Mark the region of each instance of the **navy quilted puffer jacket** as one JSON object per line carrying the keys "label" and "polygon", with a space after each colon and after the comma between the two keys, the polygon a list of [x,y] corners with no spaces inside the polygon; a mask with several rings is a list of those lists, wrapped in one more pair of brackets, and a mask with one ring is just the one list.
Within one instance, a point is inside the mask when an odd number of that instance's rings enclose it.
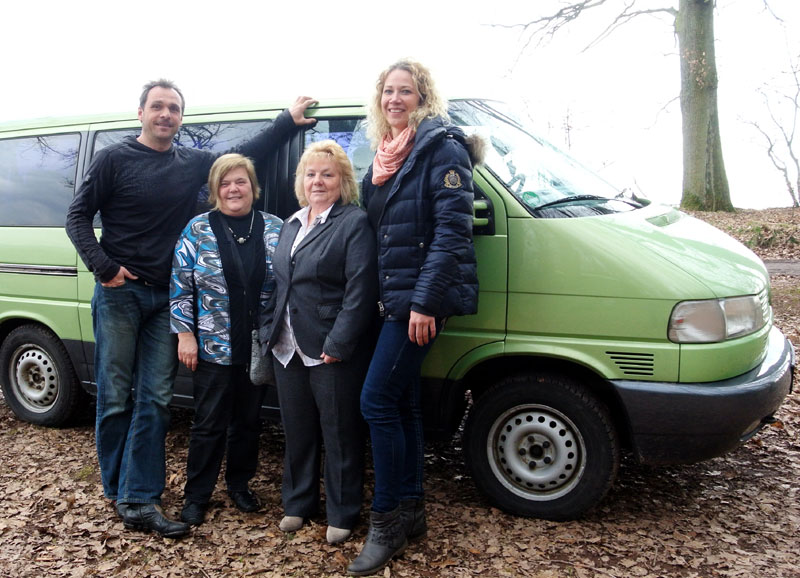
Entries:
{"label": "navy quilted puffer jacket", "polygon": [[[380,297],[387,320],[408,320],[411,310],[440,318],[477,313],[478,291],[477,269],[472,237],[473,193],[471,143],[459,128],[446,124],[442,118],[424,119],[418,128],[413,149],[398,173],[386,200],[377,231]],[[377,187],[372,182],[372,166],[363,180],[362,195],[366,207]]]}

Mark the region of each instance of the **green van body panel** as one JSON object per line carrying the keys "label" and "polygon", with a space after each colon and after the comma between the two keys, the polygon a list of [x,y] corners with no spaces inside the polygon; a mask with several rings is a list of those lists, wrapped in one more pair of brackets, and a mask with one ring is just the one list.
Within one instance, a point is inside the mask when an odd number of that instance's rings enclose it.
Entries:
{"label": "green van body panel", "polygon": [[[91,310],[91,301],[95,287],[95,280],[93,275],[86,267],[82,260],[78,258],[78,283],[79,321],[81,329],[82,340],[87,343],[94,343],[93,324]],[[95,230],[98,237],[99,237],[99,230]]]}
{"label": "green van body panel", "polygon": [[23,227],[13,229],[13,235],[9,229],[0,228],[0,275],[2,279],[0,286],[0,326],[9,320],[28,319],[45,324],[64,340],[81,340],[83,336],[78,321],[77,305],[78,301],[78,279],[76,271],[77,255],[64,230],[56,228]]}
{"label": "green van body panel", "polygon": [[[768,323],[759,331],[751,335],[721,343],[703,344],[682,344],[680,363],[680,374],[677,381],[693,383],[711,382],[738,376],[748,371],[761,361],[766,353],[770,331],[771,323]],[[714,363],[709,363],[709,359],[713,359]]]}
{"label": "green van body panel", "polygon": [[[589,398],[613,415],[613,433],[644,463],[676,463],[712,457],[747,439],[768,422],[792,387],[793,347],[772,324],[768,272],[755,254],[722,232],[669,206],[633,203],[625,210],[562,218],[545,218],[523,199],[546,197],[556,180],[545,170],[528,172],[528,188],[516,173],[523,159],[496,145],[494,163],[475,167],[474,239],[480,287],[478,313],[449,319],[422,366],[425,424],[432,435],[450,435],[459,426],[469,397],[474,404],[489,404],[498,387],[521,391],[521,385],[577,383],[578,399]],[[28,324],[49,330],[67,348],[77,380],[89,391],[93,391],[91,302],[95,282],[70,243],[62,226],[0,226],[0,346],[15,329]],[[262,196],[259,208],[289,210],[293,202],[291,173],[308,139],[343,136],[357,170],[365,170],[372,156],[363,134],[364,105],[348,100],[326,101],[310,113],[322,122],[292,139],[260,177],[273,187]],[[719,343],[680,344],[669,341],[668,326],[673,309],[682,301],[715,299],[757,295],[766,324],[751,334]],[[141,126],[134,114],[68,119],[43,119],[0,124],[0,141],[76,133],[81,136],[75,162],[77,187],[92,159],[98,133]],[[284,107],[276,104],[196,108],[185,115],[183,125],[273,120]],[[516,484],[529,473],[524,467],[503,481],[504,472],[496,471],[501,494],[515,497],[500,504],[504,509],[548,517],[552,514],[518,504],[541,504],[549,500]],[[501,421],[518,410],[521,423],[543,409],[538,400],[525,398],[496,418]],[[191,406],[191,375],[183,368],[176,382],[174,404]],[[495,460],[498,440],[480,439],[467,460]],[[494,118],[540,144],[526,129],[498,112]],[[277,417],[277,395],[268,391],[265,412]],[[4,387],[14,374],[9,355],[0,378]],[[551,414],[553,423],[572,423],[563,407]],[[465,102],[460,114],[473,102],[476,117],[492,112],[477,101]],[[567,519],[583,509],[554,513],[554,519]],[[24,417],[35,422],[36,408]]]}
{"label": "green van body panel", "polygon": [[495,230],[493,235],[475,235],[474,242],[478,264],[479,296],[478,314],[449,319],[446,323],[446,330],[434,344],[426,358],[422,370],[422,377],[457,380],[465,375],[456,369],[457,362],[471,351],[476,350],[489,343],[500,342],[505,338],[506,328],[508,248],[507,226],[505,216],[505,206],[499,195],[480,171],[476,171],[475,182],[486,195],[493,208]]}

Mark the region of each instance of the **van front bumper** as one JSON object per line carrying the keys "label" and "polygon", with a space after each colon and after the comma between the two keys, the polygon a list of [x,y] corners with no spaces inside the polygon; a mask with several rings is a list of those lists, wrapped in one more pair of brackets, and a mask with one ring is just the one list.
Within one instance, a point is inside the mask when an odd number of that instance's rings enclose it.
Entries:
{"label": "van front bumper", "polygon": [[686,463],[708,459],[725,453],[751,437],[772,420],[772,416],[792,389],[795,359],[793,346],[777,328],[770,331],[767,355],[761,364],[743,375],[722,381],[705,383],[665,383],[619,380],[610,380],[622,403],[627,416],[634,453],[640,462],[654,464]]}

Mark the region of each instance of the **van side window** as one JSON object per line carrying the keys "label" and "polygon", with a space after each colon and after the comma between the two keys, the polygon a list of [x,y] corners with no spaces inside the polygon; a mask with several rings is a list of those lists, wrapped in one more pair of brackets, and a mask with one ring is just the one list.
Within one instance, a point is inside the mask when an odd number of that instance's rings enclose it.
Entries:
{"label": "van side window", "polygon": [[[220,123],[188,124],[183,125],[174,140],[175,145],[218,152],[227,150],[249,139],[271,123],[262,121],[249,121],[248,122]],[[112,144],[120,142],[129,136],[138,136],[141,132],[139,128],[98,131],[95,138],[94,149],[94,154]]]}
{"label": "van side window", "polygon": [[94,154],[107,147],[118,142],[120,142],[129,136],[137,137],[141,131],[138,129],[121,129],[119,130],[96,132],[94,147]]}
{"label": "van side window", "polygon": [[80,133],[19,138],[0,141],[0,206],[4,207],[0,215],[0,226],[64,227],[67,209],[73,197],[77,171],[77,163],[80,146]]}
{"label": "van side window", "polygon": [[357,119],[320,119],[315,126],[305,132],[305,146],[308,147],[312,143],[324,140],[334,140],[344,149],[354,166],[356,181],[360,184],[374,157],[374,152],[370,148],[370,144],[366,134],[364,121]]}
{"label": "van side window", "polygon": [[[247,121],[247,122],[184,124],[174,139],[174,145],[217,152],[222,152],[230,149],[253,137],[259,132],[271,124],[271,121]],[[110,145],[120,142],[129,136],[137,137],[141,132],[139,128],[104,131],[98,132],[95,139],[94,148],[94,154]],[[202,201],[208,198],[207,184],[199,190],[198,198]],[[261,188],[265,188],[263,170],[257,174]]]}

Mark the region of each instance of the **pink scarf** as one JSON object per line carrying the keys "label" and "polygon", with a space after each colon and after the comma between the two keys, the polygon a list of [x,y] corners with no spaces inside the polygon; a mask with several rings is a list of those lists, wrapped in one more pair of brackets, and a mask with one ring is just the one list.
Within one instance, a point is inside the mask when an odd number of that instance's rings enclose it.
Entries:
{"label": "pink scarf", "polygon": [[378,186],[382,185],[392,177],[403,164],[413,148],[415,135],[415,130],[408,126],[393,140],[389,134],[385,135],[378,147],[373,164],[373,168],[372,183]]}

